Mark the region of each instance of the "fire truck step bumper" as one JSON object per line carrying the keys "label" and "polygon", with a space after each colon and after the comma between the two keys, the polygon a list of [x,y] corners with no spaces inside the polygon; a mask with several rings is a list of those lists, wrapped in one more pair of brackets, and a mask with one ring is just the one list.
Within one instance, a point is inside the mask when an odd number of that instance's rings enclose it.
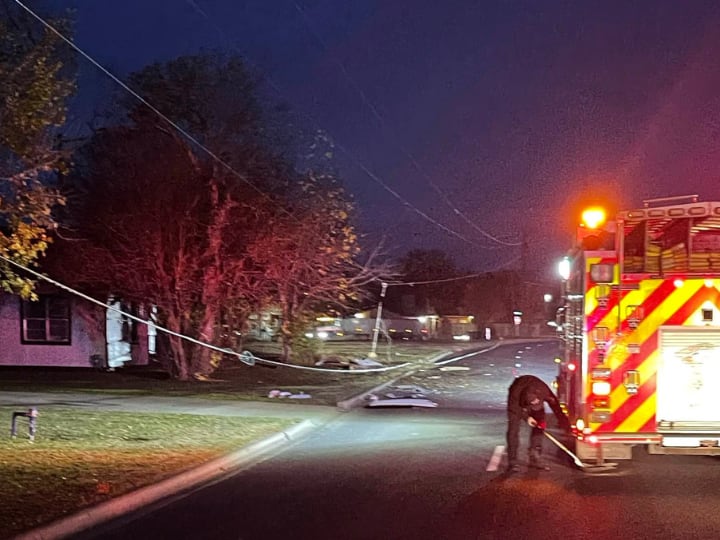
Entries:
{"label": "fire truck step bumper", "polygon": [[693,447],[687,446],[667,446],[654,444],[647,447],[649,454],[661,454],[668,455],[672,454],[677,455],[707,455],[709,456],[720,455],[720,447],[716,446],[697,446]]}

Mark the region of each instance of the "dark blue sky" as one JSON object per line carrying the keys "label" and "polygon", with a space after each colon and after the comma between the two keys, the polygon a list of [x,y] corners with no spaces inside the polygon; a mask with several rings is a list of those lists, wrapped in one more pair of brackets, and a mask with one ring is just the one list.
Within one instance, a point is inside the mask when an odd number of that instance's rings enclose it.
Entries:
{"label": "dark blue sky", "polygon": [[[349,154],[336,154],[345,183],[360,205],[362,229],[374,235],[385,232],[389,246],[442,248],[469,270],[488,270],[521,254],[521,250],[491,242],[465,220],[502,239],[515,240],[524,232],[530,244],[525,264],[546,266],[548,256],[562,253],[570,236],[569,206],[579,198],[595,195],[614,198],[624,204],[639,205],[642,198],[697,193],[707,200],[718,199],[720,163],[720,2],[695,0],[610,1],[332,0],[125,0],[121,2],[90,0],[27,0],[30,7],[54,11],[64,7],[76,9],[76,43],[121,78],[150,62],[198,52],[202,48],[221,48],[241,54],[270,81],[267,92],[290,105],[316,127],[324,128]],[[85,64],[79,90],[83,100],[105,94],[114,84]],[[360,169],[358,161],[415,207],[469,240],[459,240],[396,199]]]}

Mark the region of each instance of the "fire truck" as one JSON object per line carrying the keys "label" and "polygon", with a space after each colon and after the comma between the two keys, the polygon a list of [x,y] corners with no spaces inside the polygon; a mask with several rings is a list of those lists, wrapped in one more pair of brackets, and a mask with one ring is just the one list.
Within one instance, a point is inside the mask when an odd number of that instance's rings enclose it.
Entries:
{"label": "fire truck", "polygon": [[559,366],[556,387],[559,398],[572,423],[579,459],[600,462],[606,459],[632,459],[633,449],[645,447],[650,454],[720,454],[720,202],[702,202],[694,196],[646,200],[641,208],[619,212],[614,220],[606,220],[600,208],[588,209],[575,237],[574,246],[559,264],[563,284],[563,302],[558,311],[558,328],[563,338],[563,354],[555,360]]}

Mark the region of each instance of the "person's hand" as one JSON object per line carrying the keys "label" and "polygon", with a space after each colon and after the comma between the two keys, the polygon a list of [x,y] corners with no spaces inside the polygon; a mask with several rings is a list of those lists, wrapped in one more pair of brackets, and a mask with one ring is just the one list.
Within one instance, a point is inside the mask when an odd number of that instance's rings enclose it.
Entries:
{"label": "person's hand", "polygon": [[532,417],[528,417],[527,421],[530,426],[534,428],[538,426],[538,422]]}

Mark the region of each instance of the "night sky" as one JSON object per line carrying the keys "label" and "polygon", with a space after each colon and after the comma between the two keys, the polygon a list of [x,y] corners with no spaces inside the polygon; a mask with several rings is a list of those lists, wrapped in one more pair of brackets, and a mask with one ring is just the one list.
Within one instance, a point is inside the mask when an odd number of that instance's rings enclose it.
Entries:
{"label": "night sky", "polygon": [[[397,254],[411,248],[442,248],[463,267],[477,272],[495,269],[525,254],[524,264],[549,273],[549,259],[569,247],[571,209],[580,199],[609,198],[621,205],[639,206],[643,198],[698,193],[706,200],[718,200],[720,148],[720,2],[693,0],[612,1],[330,0],[27,0],[29,6],[48,14],[70,7],[76,9],[76,44],[121,78],[149,63],[214,47],[240,54],[266,78],[265,91],[275,99],[287,103],[313,127],[325,129],[341,148],[335,157],[347,188],[354,194],[360,210],[360,227],[372,240],[383,233]],[[73,108],[76,121],[116,85],[82,59],[78,102]],[[509,245],[527,239],[527,251]],[[399,194],[404,202],[391,195],[378,180]],[[463,239],[448,233],[443,226],[456,231]],[[480,229],[504,242],[493,242]]]}

